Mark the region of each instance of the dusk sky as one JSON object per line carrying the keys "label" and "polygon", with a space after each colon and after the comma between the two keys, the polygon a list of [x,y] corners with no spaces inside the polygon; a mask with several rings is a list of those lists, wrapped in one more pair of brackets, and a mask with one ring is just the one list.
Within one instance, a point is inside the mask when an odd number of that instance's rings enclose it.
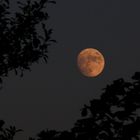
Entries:
{"label": "dusk sky", "polygon": [[[102,92],[102,90],[106,85],[119,78],[129,79],[136,71],[140,71],[140,17],[140,1],[124,0],[58,0],[56,1],[56,5],[49,5],[48,10],[50,17],[49,26],[54,29],[52,37],[58,42],[49,47],[49,57],[48,64],[41,62],[38,64],[33,64],[31,68],[31,72],[25,71],[23,78],[17,77],[12,71],[10,74],[4,81],[3,88],[0,92],[0,119],[5,120],[7,125],[14,125],[18,128],[21,128],[25,131],[17,136],[22,140],[28,139],[27,137],[36,135],[40,131],[47,128],[49,129],[68,130],[73,127],[76,120],[80,118],[80,110],[84,104],[88,104],[93,98],[98,98]],[[104,55],[105,61],[105,68],[101,75],[95,78],[89,78],[82,75],[77,66],[77,56],[83,48],[97,48]]]}

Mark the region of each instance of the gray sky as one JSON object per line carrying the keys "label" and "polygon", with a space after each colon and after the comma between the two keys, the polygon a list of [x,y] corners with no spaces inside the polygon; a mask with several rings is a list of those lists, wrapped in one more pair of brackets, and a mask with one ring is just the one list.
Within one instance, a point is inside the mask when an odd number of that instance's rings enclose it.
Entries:
{"label": "gray sky", "polygon": [[[31,72],[25,72],[24,77],[20,78],[11,73],[9,77],[5,79],[3,87],[4,87],[0,92],[0,119],[4,119],[8,125],[12,124],[20,128],[24,129],[24,133],[19,136],[21,140],[25,140],[25,136],[31,136],[46,128],[62,130],[72,128],[77,119],[80,118],[80,109],[93,98],[99,97],[102,88],[103,88],[114,80],[122,77],[127,78],[131,77],[134,72],[140,70],[140,62],[139,64],[140,56],[140,17],[139,19],[140,11],[140,1],[120,0],[65,0],[59,0],[56,5],[49,6],[49,13],[51,18],[49,24],[53,27],[54,31],[53,36],[58,42],[56,45],[52,45],[49,49],[49,60],[48,64],[33,64]],[[88,47],[92,47],[97,49],[103,53],[106,63],[104,71],[99,77],[93,78],[85,78],[78,70],[76,62],[76,57],[81,50]]]}

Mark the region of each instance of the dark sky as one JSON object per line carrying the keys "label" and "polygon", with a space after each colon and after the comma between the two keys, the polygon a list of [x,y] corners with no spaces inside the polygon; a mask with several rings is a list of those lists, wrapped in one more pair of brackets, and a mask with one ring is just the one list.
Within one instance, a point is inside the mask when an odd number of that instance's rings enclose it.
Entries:
{"label": "dark sky", "polygon": [[[99,96],[102,92],[101,89],[114,80],[123,77],[127,79],[136,71],[140,71],[140,17],[140,7],[139,9],[140,1],[138,0],[134,1],[130,0],[65,0],[58,0],[56,5],[49,6],[49,13],[51,18],[49,24],[54,30],[53,36],[58,42],[57,44],[53,45],[49,48],[49,60],[48,64],[41,63],[39,64],[33,64],[31,72],[25,72],[24,77],[20,78],[11,73],[9,77],[5,79],[2,90],[0,92],[0,111],[1,109],[0,119],[4,119],[8,125],[12,124],[24,129],[24,133],[20,135],[20,140],[25,140],[25,136],[31,136],[46,128],[62,130],[63,129],[70,129],[78,118],[80,118],[80,109],[92,99]],[[104,72],[99,76],[95,78],[89,78],[82,76],[77,67],[76,60],[78,54],[82,49],[92,47],[97,49],[103,53],[106,61]]]}

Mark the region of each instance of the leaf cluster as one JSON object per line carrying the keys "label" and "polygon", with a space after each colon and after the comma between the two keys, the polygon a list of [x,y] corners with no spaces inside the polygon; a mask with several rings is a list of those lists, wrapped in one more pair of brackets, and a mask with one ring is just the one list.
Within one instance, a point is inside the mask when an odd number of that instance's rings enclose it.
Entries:
{"label": "leaf cluster", "polygon": [[24,70],[30,70],[30,66],[35,62],[39,62],[40,58],[41,58],[46,62],[47,62],[48,56],[48,48],[51,44],[51,42],[55,42],[56,41],[51,39],[51,35],[53,31],[52,29],[47,28],[47,22],[49,18],[49,16],[46,10],[48,3],[55,3],[55,1],[43,0],[37,0],[39,1],[32,0],[28,0],[24,3],[21,1],[17,1],[18,7],[19,7],[19,11],[15,11],[14,16],[10,16],[9,9],[10,7],[9,0],[1,0],[0,5],[0,58],[0,80],[2,83],[2,77],[7,76],[9,71],[14,70],[16,75],[20,73],[20,76],[24,76],[23,75]]}
{"label": "leaf cluster", "polygon": [[19,129],[18,129],[14,126],[9,126],[9,128],[4,128],[4,126],[5,122],[2,120],[0,120],[0,140],[13,140],[15,135],[23,130]]}

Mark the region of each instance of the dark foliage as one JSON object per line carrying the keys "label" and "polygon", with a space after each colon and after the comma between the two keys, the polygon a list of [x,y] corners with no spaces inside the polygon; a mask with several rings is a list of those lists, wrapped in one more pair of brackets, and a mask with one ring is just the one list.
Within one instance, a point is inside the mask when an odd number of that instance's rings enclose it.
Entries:
{"label": "dark foliage", "polygon": [[131,82],[127,82],[122,79],[115,80],[112,85],[107,85],[102,94],[100,99],[94,99],[91,101],[89,106],[85,105],[81,113],[83,119],[78,120],[75,124],[75,125],[71,130],[70,132],[66,131],[62,132],[50,131],[43,131],[39,134],[37,139],[33,139],[31,138],[28,140],[139,140],[140,136],[140,114],[138,110],[139,108],[140,110],[140,72],[136,72],[132,78]]}
{"label": "dark foliage", "polygon": [[[85,105],[81,113],[83,118],[77,121],[73,127],[70,132],[66,131],[60,132],[53,130],[49,130],[43,131],[38,134],[36,139],[30,137],[29,140],[139,140],[140,136],[140,113],[138,113],[140,108],[140,72],[136,72],[132,77],[132,81],[127,82],[123,79],[119,79],[115,81],[111,85],[107,85],[102,94],[100,99],[94,99],[91,101],[89,106]],[[17,1],[20,10],[15,12],[15,16],[10,16],[9,9],[9,0],[0,0],[0,82],[2,82],[2,77],[7,76],[9,71],[14,70],[16,74],[20,74],[22,77],[24,70],[30,70],[30,66],[35,62],[38,62],[42,57],[47,63],[48,53],[48,46],[50,46],[51,42],[56,42],[51,39],[52,29],[47,29],[46,22],[49,18],[48,14],[45,10],[48,3],[55,3],[54,1],[44,0],[28,0],[23,4],[21,0]],[[15,127],[11,126],[8,128],[4,128],[4,121],[0,121],[0,140],[13,140],[16,133],[20,132],[21,130]]]}
{"label": "dark foliage", "polygon": [[16,134],[18,134],[16,133],[23,131],[20,129],[16,129],[16,127],[14,126],[10,126],[9,128],[5,128],[3,127],[5,123],[3,120],[0,120],[0,140],[13,140],[15,135]]}
{"label": "dark foliage", "polygon": [[[37,135],[37,138],[29,138],[29,140],[139,140],[140,136],[140,114],[138,110],[140,109],[140,72],[136,72],[132,78],[131,82],[127,82],[122,79],[115,80],[112,85],[107,85],[102,94],[100,99],[94,99],[91,101],[89,106],[87,105],[86,104],[82,110],[81,114],[83,118],[79,120],[75,123],[75,125],[71,130],[70,132],[66,131],[60,132],[54,130],[50,130],[42,131]],[[14,127],[7,128],[3,129],[4,122],[0,120],[0,140],[13,140],[14,135],[21,130],[18,130]]]}
{"label": "dark foliage", "polygon": [[[54,130],[48,130],[44,131],[44,130],[40,132],[37,136],[37,140],[55,140],[56,136],[58,136],[56,135],[60,133]],[[36,140],[33,138],[29,138],[29,140]]]}
{"label": "dark foliage", "polygon": [[104,89],[104,93],[102,94],[100,99],[95,99],[91,101],[89,106],[85,105],[85,106],[82,111],[82,115],[86,118],[77,121],[74,128],[73,127],[73,132],[77,134],[77,139],[80,140],[133,140],[138,140],[140,136],[139,137],[140,127],[140,113],[138,113],[138,109],[140,109],[140,74],[138,71],[132,78],[133,82],[127,82],[123,80],[125,79],[119,79],[113,82],[113,84],[109,85]]}
{"label": "dark foliage", "polygon": [[9,9],[10,8],[9,4],[9,0],[0,0],[0,82],[2,82],[2,77],[7,76],[9,71],[14,70],[16,74],[20,74],[20,76],[24,76],[23,75],[24,70],[30,70],[30,67],[32,63],[37,62],[42,58],[47,62],[48,54],[47,56],[48,51],[48,47],[51,43],[56,41],[51,39],[52,29],[47,29],[47,26],[46,21],[47,21],[49,17],[47,12],[46,11],[46,6],[50,3],[55,3],[55,1],[47,0],[28,0],[24,3],[23,4],[21,0],[17,1],[19,9],[19,11],[15,11],[14,16],[10,16]]}
{"label": "dark foliage", "polygon": [[42,131],[37,135],[37,139],[31,138],[28,139],[31,140],[77,140],[75,138],[75,134],[72,132],[65,131],[61,132],[60,132],[53,130],[45,130],[47,131]]}

